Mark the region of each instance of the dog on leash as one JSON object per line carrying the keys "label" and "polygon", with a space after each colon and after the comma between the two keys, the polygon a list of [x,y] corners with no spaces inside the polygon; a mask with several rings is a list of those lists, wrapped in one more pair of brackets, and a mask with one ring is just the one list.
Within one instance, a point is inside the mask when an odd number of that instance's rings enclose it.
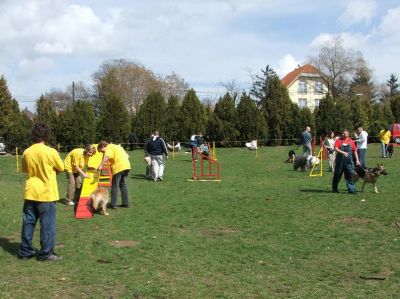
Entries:
{"label": "dog on leash", "polygon": [[354,179],[355,183],[359,178],[363,178],[363,184],[361,190],[363,192],[364,192],[364,188],[367,183],[371,183],[373,185],[374,191],[375,193],[379,193],[377,188],[376,183],[381,174],[383,175],[387,175],[387,173],[383,166],[383,164],[377,164],[377,167],[373,168],[363,168],[359,166],[355,166]]}
{"label": "dog on leash", "polygon": [[320,162],[320,160],[316,157],[311,155],[307,156],[303,156],[305,155],[301,156],[297,156],[294,158],[293,165],[293,170],[298,171],[296,170],[300,169],[303,171],[305,171],[311,169],[314,165],[318,165]]}
{"label": "dog on leash", "polygon": [[389,158],[393,158],[392,157],[394,151],[394,148],[392,143],[390,143],[389,145],[388,143],[387,151]]}
{"label": "dog on leash", "polygon": [[109,201],[109,194],[108,189],[100,187],[99,187],[89,196],[92,200],[92,205],[94,210],[97,211],[100,207],[100,214],[108,216],[109,215],[106,210],[107,205]]}

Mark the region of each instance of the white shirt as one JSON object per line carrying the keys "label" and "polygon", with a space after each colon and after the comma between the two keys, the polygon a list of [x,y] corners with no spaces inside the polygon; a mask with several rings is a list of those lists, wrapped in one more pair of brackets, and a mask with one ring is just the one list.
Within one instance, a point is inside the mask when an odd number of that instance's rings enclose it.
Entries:
{"label": "white shirt", "polygon": [[367,149],[367,145],[368,133],[366,131],[362,131],[359,135],[357,140],[356,141],[357,145],[357,149]]}

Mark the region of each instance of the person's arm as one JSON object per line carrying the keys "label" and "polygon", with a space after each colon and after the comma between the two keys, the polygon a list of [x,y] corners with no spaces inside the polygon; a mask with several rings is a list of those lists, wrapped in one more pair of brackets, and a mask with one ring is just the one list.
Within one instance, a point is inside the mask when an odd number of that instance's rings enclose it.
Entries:
{"label": "person's arm", "polygon": [[353,151],[353,153],[356,159],[356,165],[360,165],[360,163],[357,151]]}
{"label": "person's arm", "polygon": [[109,159],[109,157],[105,155],[104,156],[101,163],[100,164],[97,169],[99,171],[101,171],[103,168],[105,164]]}
{"label": "person's arm", "polygon": [[82,170],[79,166],[77,166],[75,167],[78,172],[83,176],[86,178],[90,178],[90,175],[89,175]]}

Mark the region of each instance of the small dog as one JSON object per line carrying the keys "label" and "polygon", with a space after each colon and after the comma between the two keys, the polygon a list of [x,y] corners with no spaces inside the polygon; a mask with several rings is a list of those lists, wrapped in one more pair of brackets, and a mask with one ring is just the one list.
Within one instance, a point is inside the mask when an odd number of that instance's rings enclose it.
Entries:
{"label": "small dog", "polygon": [[377,164],[377,167],[373,168],[363,168],[359,166],[355,167],[354,177],[354,181],[357,182],[359,178],[363,178],[363,184],[361,190],[363,192],[364,192],[364,188],[366,184],[366,183],[370,183],[373,185],[374,191],[375,193],[379,193],[377,188],[376,183],[380,175],[387,175],[387,173],[382,164],[381,165]]}
{"label": "small dog", "polygon": [[320,161],[317,157],[310,155],[308,156],[299,156],[294,158],[293,165],[293,170],[297,171],[299,168],[303,171],[305,171],[311,169],[314,165],[318,165],[320,162]]}
{"label": "small dog", "polygon": [[389,158],[393,158],[392,157],[394,151],[394,148],[392,143],[390,143],[389,145],[388,143],[387,151]]}
{"label": "small dog", "polygon": [[289,159],[285,160],[285,163],[293,163],[295,156],[295,152],[294,150],[290,150],[288,154],[288,158]]}
{"label": "small dog", "polygon": [[107,205],[109,201],[109,194],[108,189],[99,187],[89,196],[92,200],[92,205],[94,210],[96,211],[100,206],[100,214],[108,216],[109,215],[106,210]]}

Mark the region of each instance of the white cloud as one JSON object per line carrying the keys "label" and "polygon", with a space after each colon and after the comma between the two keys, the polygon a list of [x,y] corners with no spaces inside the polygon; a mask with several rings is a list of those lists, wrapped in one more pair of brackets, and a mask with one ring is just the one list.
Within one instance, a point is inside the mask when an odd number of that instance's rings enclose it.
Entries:
{"label": "white cloud", "polygon": [[350,1],[346,1],[346,7],[344,12],[339,18],[339,22],[345,26],[349,26],[360,23],[368,24],[371,20],[377,13],[377,3],[373,0],[354,0]]}
{"label": "white cloud", "polygon": [[323,46],[333,44],[334,39],[339,37],[343,42],[343,47],[349,49],[358,50],[362,50],[362,48],[366,46],[371,36],[370,34],[355,33],[344,32],[336,34],[321,33],[314,38],[310,44],[310,48],[313,50],[317,50]]}
{"label": "white cloud", "polygon": [[400,17],[400,5],[399,7],[392,9],[388,10],[388,13],[383,17],[382,21],[377,30],[377,33],[386,41],[392,43],[396,43],[397,46],[399,46],[400,40],[400,33],[399,29],[400,21],[399,23]]}
{"label": "white cloud", "polygon": [[283,58],[279,60],[278,67],[277,65],[276,71],[280,77],[283,77],[284,76],[295,69],[296,68],[301,64],[301,61],[297,60],[290,54],[286,54]]}

